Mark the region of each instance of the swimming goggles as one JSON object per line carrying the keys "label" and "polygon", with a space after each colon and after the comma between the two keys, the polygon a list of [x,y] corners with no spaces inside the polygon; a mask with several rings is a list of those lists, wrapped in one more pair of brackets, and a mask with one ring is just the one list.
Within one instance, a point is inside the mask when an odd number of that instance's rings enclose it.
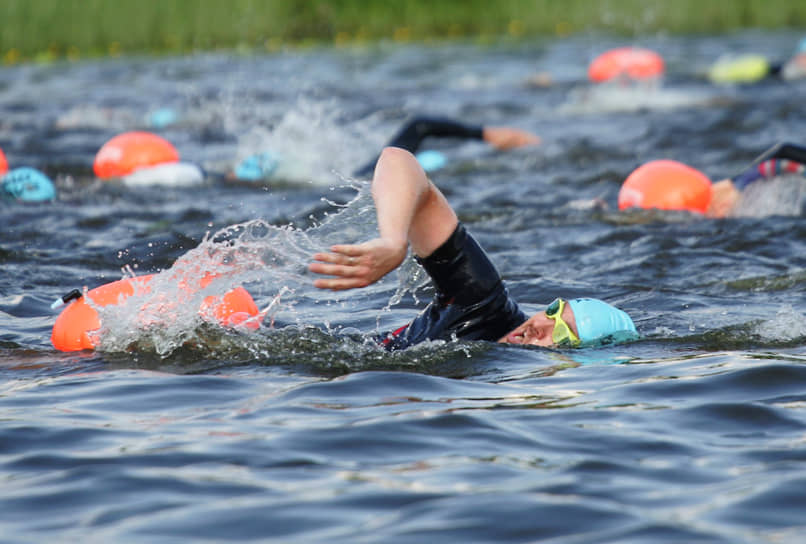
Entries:
{"label": "swimming goggles", "polygon": [[557,298],[546,308],[545,313],[547,317],[555,321],[555,325],[552,334],[552,340],[555,345],[569,344],[572,346],[577,346],[581,343],[580,340],[567,323],[561,318],[566,303],[563,299]]}

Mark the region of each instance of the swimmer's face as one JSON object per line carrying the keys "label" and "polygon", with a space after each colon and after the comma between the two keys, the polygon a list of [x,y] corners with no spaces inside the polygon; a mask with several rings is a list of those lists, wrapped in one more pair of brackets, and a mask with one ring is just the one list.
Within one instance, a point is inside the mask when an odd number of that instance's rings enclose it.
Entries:
{"label": "swimmer's face", "polygon": [[[545,310],[535,314],[525,322],[502,338],[497,342],[501,343],[518,344],[548,347],[555,345],[552,336],[557,322],[553,319],[547,316]],[[563,320],[571,329],[576,336],[579,336],[573,311],[569,304],[565,304],[561,316]]]}

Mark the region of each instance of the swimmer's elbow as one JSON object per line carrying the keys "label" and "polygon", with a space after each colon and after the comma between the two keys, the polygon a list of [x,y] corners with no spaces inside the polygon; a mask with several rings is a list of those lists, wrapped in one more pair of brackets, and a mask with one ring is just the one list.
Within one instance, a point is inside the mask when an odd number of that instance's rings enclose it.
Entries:
{"label": "swimmer's elbow", "polygon": [[379,186],[416,187],[423,189],[427,186],[428,181],[425,173],[414,155],[405,149],[394,147],[386,147],[382,151],[373,176],[373,191]]}
{"label": "swimmer's elbow", "polygon": [[381,152],[379,161],[390,162],[417,160],[416,159],[413,154],[407,150],[399,147],[387,146]]}

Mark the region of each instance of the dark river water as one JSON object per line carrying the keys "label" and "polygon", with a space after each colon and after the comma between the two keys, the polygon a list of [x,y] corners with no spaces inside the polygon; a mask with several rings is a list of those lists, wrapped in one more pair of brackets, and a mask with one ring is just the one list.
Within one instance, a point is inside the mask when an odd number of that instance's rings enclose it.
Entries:
{"label": "dark river water", "polygon": [[[59,198],[43,205],[0,202],[0,539],[4,542],[304,542],[799,543],[806,539],[806,235],[800,189],[772,183],[765,194],[745,201],[740,216],[717,220],[676,212],[619,212],[614,209],[620,183],[637,165],[662,157],[686,162],[715,180],[735,174],[776,141],[804,142],[806,82],[769,81],[740,87],[710,85],[701,75],[723,53],[755,52],[784,60],[800,35],[751,33],[715,37],[657,37],[639,42],[665,55],[668,76],[658,87],[592,89],[586,82],[586,64],[598,53],[623,43],[599,36],[512,45],[380,46],[358,51],[321,49],[272,55],[203,54],[179,58],[130,58],[0,68],[0,144],[12,166],[38,167],[55,181]],[[529,349],[485,343],[437,342],[387,355],[361,338],[408,322],[433,294],[414,261],[367,290],[334,294],[316,291],[305,268],[311,253],[334,242],[368,239],[376,227],[363,182],[350,177],[355,168],[374,157],[407,117],[418,114],[446,115],[474,123],[517,126],[541,135],[542,146],[501,153],[479,142],[428,141],[449,160],[432,178],[495,261],[515,296],[531,313],[558,296],[594,296],[615,303],[633,315],[642,340],[596,350]],[[260,331],[228,332],[200,326],[191,307],[168,307],[160,328],[135,328],[138,301],[102,311],[106,335],[97,351],[61,353],[50,345],[54,299],[70,290],[170,268],[227,272],[227,285],[244,284],[270,317]],[[212,173],[200,187],[131,187],[95,179],[91,163],[100,146],[116,133],[145,127],[173,141],[183,158]],[[268,148],[283,157],[282,179],[261,185],[225,183],[221,177],[246,155]],[[163,107],[177,112],[177,122],[164,128],[149,126],[149,115]],[[549,87],[529,84],[539,72],[552,75]],[[607,210],[584,205],[596,197],[610,204]],[[167,284],[155,289],[169,299],[175,294]]]}

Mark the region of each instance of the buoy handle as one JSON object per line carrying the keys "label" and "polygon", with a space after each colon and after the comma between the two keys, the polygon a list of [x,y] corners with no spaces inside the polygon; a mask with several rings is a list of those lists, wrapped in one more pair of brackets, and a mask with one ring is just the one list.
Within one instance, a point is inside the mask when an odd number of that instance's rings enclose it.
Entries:
{"label": "buoy handle", "polygon": [[57,309],[71,301],[77,299],[81,298],[83,296],[82,292],[78,289],[73,289],[66,294],[56,299],[51,305],[51,309]]}

